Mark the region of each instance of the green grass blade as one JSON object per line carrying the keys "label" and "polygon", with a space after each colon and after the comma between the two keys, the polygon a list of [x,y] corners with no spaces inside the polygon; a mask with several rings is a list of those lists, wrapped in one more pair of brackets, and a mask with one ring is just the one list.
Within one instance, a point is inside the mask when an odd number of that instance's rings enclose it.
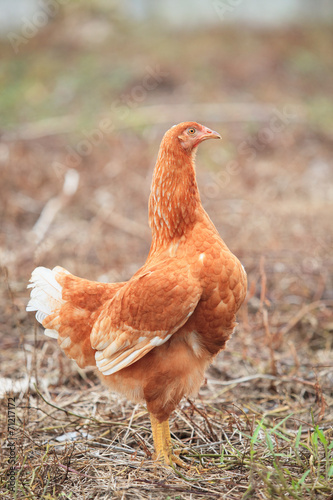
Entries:
{"label": "green grass blade", "polygon": [[306,478],[309,474],[311,472],[309,468],[301,477],[298,481],[297,484],[299,486],[303,485]]}
{"label": "green grass blade", "polygon": [[302,432],[302,425],[300,425],[300,426],[297,433],[295,440],[295,449],[298,451],[300,443],[301,436]]}

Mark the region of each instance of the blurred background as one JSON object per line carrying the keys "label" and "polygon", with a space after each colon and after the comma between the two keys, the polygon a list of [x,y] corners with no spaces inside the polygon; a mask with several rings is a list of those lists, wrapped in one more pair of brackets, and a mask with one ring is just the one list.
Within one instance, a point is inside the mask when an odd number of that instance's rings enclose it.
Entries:
{"label": "blurred background", "polygon": [[[2,296],[1,333],[6,346],[16,348],[18,339],[30,332],[34,319],[24,311],[28,298],[26,284],[35,265],[54,266],[58,264],[83,277],[105,281],[127,280],[144,263],[151,242],[147,219],[147,205],[153,168],[162,135],[172,124],[193,119],[219,131],[224,141],[202,144],[197,157],[197,174],[203,205],[232,251],[241,259],[249,274],[249,299],[238,339],[262,330],[256,315],[263,302],[262,278],[265,272],[265,301],[269,309],[272,340],[281,357],[291,356],[288,342],[293,341],[298,352],[309,349],[327,358],[332,342],[332,321],[329,308],[332,304],[333,112],[333,4],[328,0],[266,2],[261,0],[163,1],[136,0],[118,1],[30,0],[1,0],[0,188]],[[306,307],[293,327],[290,322]],[[18,358],[7,370],[15,372]]]}
{"label": "blurred background", "polygon": [[[147,0],[0,0],[0,400],[8,389],[19,395],[17,409],[22,431],[19,435],[19,462],[38,468],[37,474],[24,471],[37,496],[66,487],[81,499],[86,482],[78,475],[75,490],[66,476],[59,480],[58,455],[64,463],[80,469],[80,458],[58,448],[50,486],[49,465],[40,468],[48,452],[43,449],[70,424],[67,414],[60,412],[54,425],[47,403],[37,396],[34,381],[49,401],[83,415],[96,415],[107,423],[104,431],[88,426],[97,441],[108,433],[108,443],[128,443],[145,457],[150,437],[147,413],[101,388],[95,375],[79,368],[62,354],[56,342],[41,334],[33,315],[24,311],[28,300],[27,283],[34,266],[63,266],[72,273],[88,279],[113,282],[127,280],[144,263],[151,244],[147,209],[152,173],[163,132],[180,121],[195,120],[219,132],[224,140],[204,142],[197,154],[197,177],[203,204],[227,245],[240,259],[248,272],[249,290],[247,300],[239,314],[239,325],[226,350],[215,359],[195,404],[202,408],[196,412],[186,399],[172,424],[174,434],[182,439],[187,432],[179,426],[179,412],[197,420],[197,429],[205,429],[204,409],[209,407],[220,434],[242,428],[248,436],[256,419],[268,418],[275,430],[278,419],[300,438],[302,421],[306,440],[313,425],[332,433],[333,388],[333,278],[332,230],[333,208],[333,2],[329,0],[209,0],[205,1]],[[243,468],[244,438],[234,441],[242,468],[227,472],[245,487],[236,491],[233,498],[252,497],[252,472]],[[310,457],[311,471],[294,468],[294,476],[287,470],[283,484],[302,485],[308,472],[322,497],[320,469]],[[230,489],[218,470],[214,482],[218,493]],[[115,475],[128,485],[128,459]],[[140,426],[133,435],[123,426],[124,417],[131,427],[133,417]],[[97,464],[109,482],[109,464],[115,459],[111,452],[110,462]],[[94,461],[87,460],[89,478],[96,475]],[[7,431],[6,412],[2,414],[3,436]],[[136,434],[139,430],[146,440],[145,448]],[[290,488],[274,499],[290,497]],[[272,472],[273,466],[267,469],[267,489]],[[132,498],[142,498],[140,488]],[[261,462],[268,464],[266,451]],[[135,473],[141,477],[141,464]],[[273,498],[264,494],[254,498]]]}

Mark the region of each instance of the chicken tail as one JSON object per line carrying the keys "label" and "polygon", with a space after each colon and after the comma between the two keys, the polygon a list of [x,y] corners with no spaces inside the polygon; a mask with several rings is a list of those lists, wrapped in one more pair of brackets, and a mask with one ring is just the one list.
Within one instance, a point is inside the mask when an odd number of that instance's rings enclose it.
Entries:
{"label": "chicken tail", "polygon": [[[82,280],[72,275],[62,267],[56,266],[53,270],[43,267],[37,267],[32,273],[28,288],[32,288],[29,302],[26,307],[26,311],[36,311],[36,320],[45,327],[45,335],[57,339],[59,345],[68,357],[75,360],[80,367],[95,365],[95,352],[91,346],[90,337],[93,321],[93,309],[98,308],[98,300],[96,304],[96,293],[94,297],[94,305],[88,297],[84,300],[77,301],[78,295],[83,296],[85,288],[84,283],[88,280]],[[78,293],[79,288],[83,288],[83,293]]]}
{"label": "chicken tail", "polygon": [[[63,302],[62,297],[62,287],[56,279],[56,274],[60,271],[69,274],[65,269],[56,266],[53,270],[43,267],[37,267],[32,273],[30,280],[30,283],[27,288],[32,288],[30,298],[26,308],[27,311],[36,311],[36,318],[39,323],[43,325],[43,321],[56,310],[60,309]],[[53,338],[58,338],[58,331],[53,329],[45,329],[44,334]]]}

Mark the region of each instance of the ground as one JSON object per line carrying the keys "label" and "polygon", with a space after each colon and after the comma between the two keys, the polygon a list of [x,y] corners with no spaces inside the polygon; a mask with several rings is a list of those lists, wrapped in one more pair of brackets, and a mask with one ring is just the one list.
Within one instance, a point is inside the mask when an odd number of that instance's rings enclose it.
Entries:
{"label": "ground", "polygon": [[[107,10],[77,6],[69,4],[55,20],[16,48],[2,41],[2,117],[0,151],[1,173],[0,199],[1,207],[0,257],[1,265],[1,434],[5,445],[1,447],[1,498],[53,499],[64,498],[180,499],[208,498],[249,499],[332,499],[333,475],[332,232],[333,189],[331,84],[333,75],[331,27],[313,26],[270,30],[226,27],[173,33],[161,27],[137,26]],[[153,446],[148,415],[143,406],[136,406],[103,388],[92,371],[79,369],[61,353],[55,341],[43,336],[32,315],[24,312],[28,300],[27,281],[35,265],[61,265],[79,276],[104,281],[126,280],[144,263],[150,244],[147,205],[153,168],[162,134],[174,123],[193,119],[217,130],[224,140],[204,143],[197,154],[197,176],[203,204],[230,249],[240,258],[248,273],[249,293],[239,316],[237,331],[207,373],[207,380],[196,399],[184,400],[172,417],[171,426],[175,445],[183,449],[182,458],[195,466],[189,471],[157,468],[151,458]]]}

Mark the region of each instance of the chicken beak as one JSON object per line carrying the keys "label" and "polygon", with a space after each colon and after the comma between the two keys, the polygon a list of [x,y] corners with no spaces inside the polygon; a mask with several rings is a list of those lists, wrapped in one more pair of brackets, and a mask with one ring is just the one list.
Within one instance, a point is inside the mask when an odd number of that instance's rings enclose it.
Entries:
{"label": "chicken beak", "polygon": [[200,142],[210,139],[221,139],[221,135],[214,131],[206,127],[205,127],[203,132],[200,138]]}

